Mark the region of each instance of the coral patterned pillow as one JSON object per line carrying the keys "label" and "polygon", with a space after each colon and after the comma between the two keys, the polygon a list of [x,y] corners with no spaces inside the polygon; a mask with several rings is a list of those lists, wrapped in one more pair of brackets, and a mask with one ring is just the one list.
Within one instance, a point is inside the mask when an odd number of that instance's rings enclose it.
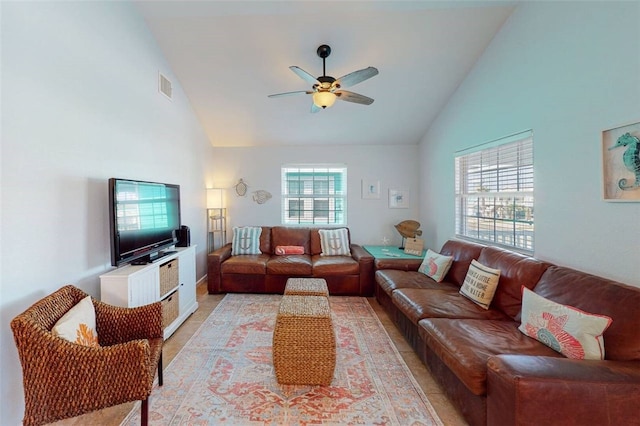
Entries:
{"label": "coral patterned pillow", "polygon": [[420,272],[428,276],[437,282],[442,282],[442,281],[450,268],[453,261],[453,256],[445,256],[428,249],[424,259],[418,270]]}
{"label": "coral patterned pillow", "polygon": [[337,229],[322,229],[318,230],[320,236],[321,248],[321,256],[351,256],[348,232],[347,228],[339,228]]}
{"label": "coral patterned pillow", "polygon": [[52,330],[54,335],[74,343],[86,346],[96,347],[99,346],[96,328],[95,310],[90,296],[87,296],[70,309],[54,326]]}
{"label": "coral patterned pillow", "polygon": [[613,321],[609,316],[590,314],[573,307],[556,303],[540,296],[523,286],[522,321],[519,330],[524,334],[535,339],[570,358],[577,359],[588,359],[603,360],[605,355],[603,333]]}
{"label": "coral patterned pillow", "polygon": [[232,248],[232,255],[250,255],[261,254],[260,245],[260,239],[262,228],[260,227],[233,227]]}
{"label": "coral patterned pillow", "polygon": [[485,309],[489,308],[499,283],[500,270],[490,268],[473,259],[459,293]]}

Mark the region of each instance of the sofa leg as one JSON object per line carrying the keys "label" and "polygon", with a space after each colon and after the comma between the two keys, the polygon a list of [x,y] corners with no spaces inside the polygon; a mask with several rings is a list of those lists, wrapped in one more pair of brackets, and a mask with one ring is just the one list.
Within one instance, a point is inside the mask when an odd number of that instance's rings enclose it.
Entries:
{"label": "sofa leg", "polygon": [[148,401],[149,397],[145,398],[147,399],[142,400],[141,413],[141,426],[147,426],[148,424]]}
{"label": "sofa leg", "polygon": [[162,386],[163,384],[163,367],[162,356],[162,352],[161,352],[158,363],[158,382],[159,386]]}

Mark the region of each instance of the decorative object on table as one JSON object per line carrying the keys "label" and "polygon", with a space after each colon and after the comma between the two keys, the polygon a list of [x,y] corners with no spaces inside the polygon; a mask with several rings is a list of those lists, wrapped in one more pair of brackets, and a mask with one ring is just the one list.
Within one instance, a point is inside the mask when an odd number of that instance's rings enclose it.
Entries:
{"label": "decorative object on table", "polygon": [[327,45],[322,45],[317,48],[317,55],[322,58],[323,66],[323,75],[316,78],[307,72],[296,66],[289,67],[293,72],[308,83],[312,85],[311,90],[289,92],[267,95],[272,98],[300,94],[311,94],[313,99],[311,112],[314,113],[333,105],[337,99],[364,105],[370,105],[374,101],[372,98],[341,89],[355,85],[378,74],[378,70],[374,67],[370,67],[352,72],[337,79],[326,75],[325,63],[326,59],[331,53],[331,48]]}
{"label": "decorative object on table", "polygon": [[236,195],[244,197],[246,194],[248,186],[247,185],[241,177],[238,182],[235,186]]}
{"label": "decorative object on table", "polygon": [[401,189],[389,189],[389,208],[409,208],[409,191]]}
{"label": "decorative object on table", "polygon": [[363,179],[361,184],[362,198],[365,199],[380,199],[380,181],[376,181]]}
{"label": "decorative object on table", "polygon": [[402,237],[402,243],[399,249],[405,249],[405,240],[408,238],[415,238],[422,235],[422,230],[419,231],[420,223],[414,220],[406,220],[401,222],[394,226],[399,233]]}
{"label": "decorative object on table", "polygon": [[388,246],[390,241],[388,237],[387,236],[383,236],[381,240],[383,246]]}
{"label": "decorative object on table", "polygon": [[264,190],[260,190],[253,192],[253,201],[254,201],[258,204],[263,204],[273,197],[272,196],[268,191]]}
{"label": "decorative object on table", "polygon": [[226,209],[224,206],[224,189],[220,188],[207,188],[207,219],[208,235],[207,242],[208,254],[227,243],[226,238],[227,229],[226,224]]}
{"label": "decorative object on table", "polygon": [[424,245],[424,240],[419,238],[408,238],[405,240],[404,249],[405,253],[414,255],[421,256],[423,251]]}
{"label": "decorative object on table", "polygon": [[605,201],[640,201],[640,122],[630,124],[602,131],[602,144],[604,197]]}

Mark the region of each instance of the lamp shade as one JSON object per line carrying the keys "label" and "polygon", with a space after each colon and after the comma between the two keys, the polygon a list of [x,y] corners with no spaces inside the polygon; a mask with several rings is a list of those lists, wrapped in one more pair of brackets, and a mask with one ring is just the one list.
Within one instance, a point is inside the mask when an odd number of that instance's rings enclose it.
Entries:
{"label": "lamp shade", "polygon": [[207,188],[207,209],[216,209],[223,208],[223,189],[217,188]]}
{"label": "lamp shade", "polygon": [[324,109],[324,108],[332,106],[335,102],[337,96],[333,93],[328,91],[318,91],[313,94],[313,101],[315,105]]}

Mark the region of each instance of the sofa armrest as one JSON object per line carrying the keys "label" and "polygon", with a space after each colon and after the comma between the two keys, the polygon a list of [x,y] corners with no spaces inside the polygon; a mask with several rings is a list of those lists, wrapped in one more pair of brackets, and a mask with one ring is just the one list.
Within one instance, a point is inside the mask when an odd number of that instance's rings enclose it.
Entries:
{"label": "sofa armrest", "polygon": [[350,249],[353,259],[359,263],[359,271],[360,287],[359,294],[362,296],[369,296],[373,295],[374,289],[374,257],[360,245],[355,244],[351,244]]}
{"label": "sofa armrest", "polygon": [[582,424],[616,425],[627,424],[640,418],[640,363],[636,361],[600,361],[521,355],[499,355],[489,358],[487,365],[487,424],[514,425],[551,425]]}
{"label": "sofa armrest", "polygon": [[231,251],[232,245],[229,243],[208,254],[207,259],[207,285],[209,294],[221,293],[221,280],[222,276],[221,271],[221,266],[224,261],[231,257]]}

